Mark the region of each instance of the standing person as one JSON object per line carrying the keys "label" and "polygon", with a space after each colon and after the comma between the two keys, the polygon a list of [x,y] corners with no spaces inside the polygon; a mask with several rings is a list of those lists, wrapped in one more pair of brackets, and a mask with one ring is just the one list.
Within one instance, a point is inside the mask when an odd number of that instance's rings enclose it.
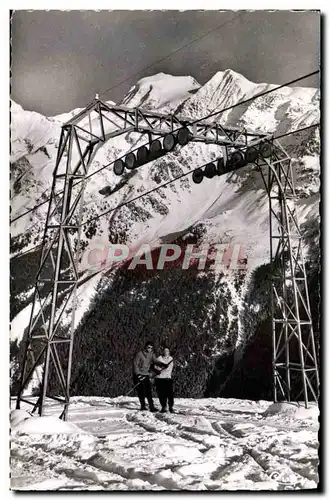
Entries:
{"label": "standing person", "polygon": [[136,388],[138,396],[141,406],[140,410],[146,410],[145,399],[146,397],[148,402],[150,411],[153,412],[157,411],[154,405],[152,397],[152,392],[150,380],[150,374],[151,365],[156,362],[156,358],[153,349],[154,347],[152,342],[147,342],[142,350],[137,353],[134,359],[133,366],[133,379],[134,385],[138,384]]}
{"label": "standing person", "polygon": [[163,367],[161,371],[155,376],[156,388],[157,392],[161,406],[161,412],[167,412],[167,403],[170,412],[173,412],[174,397],[173,394],[173,382],[172,377],[173,363],[173,359],[171,355],[168,347],[163,347],[163,355],[159,356],[156,360],[156,364],[159,363],[159,366]]}

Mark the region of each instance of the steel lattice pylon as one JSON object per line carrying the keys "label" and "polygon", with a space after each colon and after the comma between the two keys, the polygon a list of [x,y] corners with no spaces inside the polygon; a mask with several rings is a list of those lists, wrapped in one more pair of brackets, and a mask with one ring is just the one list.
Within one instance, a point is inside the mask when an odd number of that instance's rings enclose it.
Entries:
{"label": "steel lattice pylon", "polygon": [[309,399],[317,402],[319,394],[319,377],[316,350],[309,299],[306,273],[303,254],[303,243],[295,207],[295,190],[291,159],[278,141],[271,141],[272,146],[270,158],[258,161],[258,166],[268,165],[267,178],[260,168],[269,199],[270,255],[270,259],[276,270],[273,279],[271,309],[272,307],[274,401],[283,400],[289,401],[294,398],[297,402],[303,396],[307,408]]}
{"label": "steel lattice pylon", "polygon": [[[22,401],[29,403],[42,415],[47,396],[63,404],[62,418],[66,418],[70,397],[70,382],[75,325],[77,289],[86,279],[78,270],[81,249],[80,244],[80,233],[82,224],[83,198],[89,167],[99,146],[112,137],[131,131],[147,134],[150,143],[153,136],[163,136],[183,127],[189,128],[190,140],[217,144],[228,152],[265,141],[266,134],[252,134],[242,130],[224,127],[217,124],[194,124],[192,120],[183,120],[176,117],[107,105],[96,98],[87,108],[63,125],[58,150],[45,228],[39,269],[37,275],[31,314],[23,362],[17,408]],[[309,389],[315,401],[318,397],[311,384],[311,377],[305,373],[313,371],[318,384],[318,373],[308,297],[306,276],[302,257],[301,236],[298,246],[293,241],[293,226],[300,235],[294,211],[289,205],[289,199],[293,201],[294,191],[290,160],[281,146],[270,141],[272,148],[271,156],[266,161],[259,158],[256,162],[258,169],[265,165],[268,169],[268,179],[263,175],[270,202],[271,261],[282,259],[283,272],[274,286],[275,300],[281,302],[281,317],[275,318],[273,312],[274,350],[274,371],[275,399],[280,386],[284,398],[291,400],[290,372],[298,368],[302,375],[304,396],[307,405]],[[37,402],[28,392],[29,383],[38,365],[43,367],[41,389]],[[283,351],[288,353],[293,338],[298,338],[300,356],[297,367],[287,355],[283,366],[281,359]],[[49,387],[50,370],[54,371],[61,388],[61,394],[50,394]],[[64,331],[60,323],[64,314],[70,308],[71,314],[70,328]],[[274,235],[273,217],[280,223],[280,238]],[[282,369],[286,370],[286,392],[280,373]],[[300,320],[303,306],[308,319]],[[284,258],[289,253],[289,269]],[[293,287],[286,286],[288,278],[293,283]],[[306,363],[313,359],[312,368]],[[280,218],[275,212],[280,209]],[[304,339],[308,329],[308,340]]]}

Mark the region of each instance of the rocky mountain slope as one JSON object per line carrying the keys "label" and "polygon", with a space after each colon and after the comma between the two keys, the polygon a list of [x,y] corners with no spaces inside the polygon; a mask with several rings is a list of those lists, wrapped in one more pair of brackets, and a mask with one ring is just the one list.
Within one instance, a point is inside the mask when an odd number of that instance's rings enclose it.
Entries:
{"label": "rocky mountain slope", "polygon": [[[175,272],[129,273],[125,270],[114,273],[100,273],[79,289],[78,321],[80,334],[76,343],[77,373],[87,363],[94,366],[94,383],[77,384],[77,393],[94,394],[103,384],[114,395],[118,394],[120,382],[105,384],[121,370],[124,385],[129,371],[127,359],[144,338],[153,337],[157,343],[169,338],[181,359],[178,375],[183,381],[190,377],[194,359],[198,357],[194,371],[204,373],[193,378],[196,396],[201,396],[207,390],[210,375],[223,356],[231,355],[230,367],[240,359],[246,345],[266,319],[262,294],[256,291],[253,270],[266,265],[269,259],[268,200],[259,175],[247,166],[239,171],[194,185],[189,175],[97,220],[92,226],[86,225],[83,234],[85,248],[81,266],[87,272],[94,251],[105,251],[111,243],[127,243],[132,249],[147,243],[156,248],[163,242],[175,241],[184,246],[188,241],[197,244],[228,244],[228,249],[240,244],[241,255],[248,260],[248,272],[238,272],[230,269],[217,273],[188,273],[176,267]],[[49,196],[61,125],[79,109],[57,117],[47,118],[37,113],[25,111],[16,103],[11,104],[11,215],[13,219]],[[231,70],[218,73],[202,87],[192,77],[175,77],[161,73],[141,80],[129,91],[122,104],[198,118],[246,99],[275,86],[267,84],[254,84]],[[190,144],[138,169],[123,182],[108,168],[91,178],[86,187],[84,221],[218,156],[220,147],[199,143]],[[286,87],[215,117],[222,125],[243,126],[254,132],[274,132],[278,135],[319,122],[319,91],[312,88]],[[39,245],[47,209],[46,202],[36,210],[12,223],[12,340],[19,342],[28,324],[34,276],[39,258]],[[305,132],[286,137],[282,142],[292,156],[298,196],[297,206],[300,222],[308,233],[306,251],[309,244],[317,245],[319,186],[319,128],[313,128]],[[136,133],[129,133],[106,142],[98,151],[90,168],[92,172],[145,141]],[[98,330],[99,347],[95,347],[89,333],[90,329]],[[105,312],[112,303],[111,319]],[[164,295],[161,303],[158,295],[161,289]],[[82,362],[83,352],[90,357]],[[126,350],[125,360],[120,352]],[[175,307],[166,307],[167,302]]]}

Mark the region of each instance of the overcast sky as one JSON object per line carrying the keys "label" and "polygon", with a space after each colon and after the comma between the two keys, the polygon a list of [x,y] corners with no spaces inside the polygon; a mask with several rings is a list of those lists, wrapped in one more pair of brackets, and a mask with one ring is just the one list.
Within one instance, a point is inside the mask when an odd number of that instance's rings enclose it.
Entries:
{"label": "overcast sky", "polygon": [[[91,101],[96,93],[101,94],[111,87],[115,87],[100,97],[119,102],[139,78],[161,72],[177,75],[192,75],[202,85],[217,72],[230,68],[241,73],[251,81],[281,84],[317,69],[319,64],[320,26],[320,14],[316,12],[264,11],[183,11],[55,11],[14,11],[12,18],[12,73],[11,90],[12,98],[26,109],[38,111],[49,116],[84,106]],[[143,69],[206,33],[218,27],[220,28],[148,69]],[[317,77],[312,77],[299,84],[303,86],[317,86]],[[127,81],[116,86],[122,79]]]}

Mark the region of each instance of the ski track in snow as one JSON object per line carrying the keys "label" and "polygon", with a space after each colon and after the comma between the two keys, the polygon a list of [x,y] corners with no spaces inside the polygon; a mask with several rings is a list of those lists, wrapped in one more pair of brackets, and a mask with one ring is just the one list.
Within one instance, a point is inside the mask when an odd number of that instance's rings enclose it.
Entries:
{"label": "ski track in snow", "polygon": [[[11,488],[15,490],[255,490],[272,490],[315,489],[318,481],[318,410],[315,406],[308,410],[287,403],[277,411],[264,414],[271,403],[225,399],[176,399],[175,413],[154,413],[138,411],[138,398],[122,397],[110,399],[98,397],[74,397],[70,406],[68,424],[75,424],[72,430],[55,433],[51,426],[49,434],[41,433],[40,417],[23,421],[30,426],[20,429],[12,424],[11,445]],[[53,402],[46,405],[45,418],[59,415],[59,406]],[[60,422],[64,427],[68,423]]]}

